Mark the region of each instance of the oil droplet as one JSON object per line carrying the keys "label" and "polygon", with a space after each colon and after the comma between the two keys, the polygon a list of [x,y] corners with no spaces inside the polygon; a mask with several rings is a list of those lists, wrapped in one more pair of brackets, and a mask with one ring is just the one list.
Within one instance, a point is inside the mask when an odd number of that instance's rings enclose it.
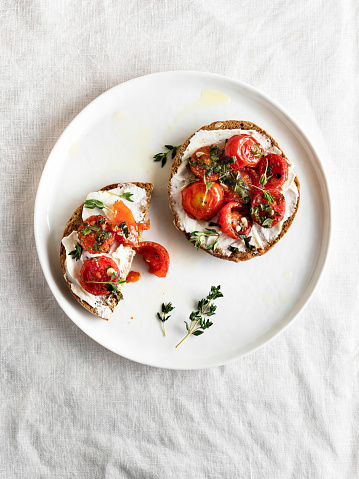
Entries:
{"label": "oil droplet", "polygon": [[174,129],[175,131],[175,127],[176,128],[174,124],[173,123],[169,125],[169,129],[173,131]]}
{"label": "oil droplet", "polygon": [[80,148],[80,144],[78,143],[74,143],[70,148],[69,152],[70,156],[74,156],[79,152]]}
{"label": "oil droplet", "polygon": [[270,293],[263,293],[262,296],[262,300],[265,304],[267,307],[271,307],[273,304],[273,295]]}
{"label": "oil droplet", "polygon": [[279,293],[279,298],[282,304],[286,304],[292,301],[292,296],[283,294],[284,293]]}
{"label": "oil droplet", "polygon": [[175,118],[176,122],[181,120],[197,109],[206,108],[219,104],[228,104],[230,101],[230,97],[226,94],[216,90],[206,89],[202,91],[199,100],[196,101],[189,105],[180,112]]}
{"label": "oil droplet", "polygon": [[291,279],[292,275],[292,271],[288,270],[284,270],[286,271],[283,271],[282,275],[284,279],[288,280]]}

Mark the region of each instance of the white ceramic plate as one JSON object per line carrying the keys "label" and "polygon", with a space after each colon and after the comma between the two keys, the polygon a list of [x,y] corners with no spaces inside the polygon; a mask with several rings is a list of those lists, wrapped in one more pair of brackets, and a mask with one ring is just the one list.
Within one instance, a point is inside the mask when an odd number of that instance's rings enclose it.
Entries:
{"label": "white ceramic plate", "polygon": [[[47,281],[58,303],[69,317],[89,336],[108,349],[134,361],[159,367],[177,369],[195,369],[224,364],[257,349],[285,328],[298,314],[310,298],[322,272],[327,254],[330,234],[330,208],[328,188],[319,157],[310,141],[290,115],[272,100],[249,85],[217,75],[197,72],[169,72],[144,76],[119,85],[104,93],[84,109],[71,123],[60,137],[48,159],[38,189],[35,207],[35,235],[39,259]],[[229,119],[247,120],[256,123],[274,137],[295,166],[301,185],[301,204],[293,225],[281,241],[264,256],[239,264],[217,259],[202,251],[197,251],[174,226],[167,198],[166,187],[170,171],[170,162],[163,168],[152,160],[152,156],[163,149],[164,144],[179,145],[196,129],[215,121]],[[59,262],[60,241],[67,220],[90,192],[112,183],[126,181],[151,181],[155,186],[150,211],[151,228],[142,238],[162,243],[169,250],[171,265],[168,276],[163,280],[149,274],[141,258],[136,258],[132,268],[142,273],[140,282],[126,285],[124,289],[125,300],[121,302],[109,323],[90,314],[77,303],[68,290],[63,279]],[[201,298],[206,296],[212,285],[221,285],[224,297],[217,300],[218,309],[211,328],[199,337],[190,337],[176,350],[175,346],[185,334],[184,322]],[[161,324],[155,316],[162,303],[170,301],[176,307],[166,325],[166,338],[162,335]]]}

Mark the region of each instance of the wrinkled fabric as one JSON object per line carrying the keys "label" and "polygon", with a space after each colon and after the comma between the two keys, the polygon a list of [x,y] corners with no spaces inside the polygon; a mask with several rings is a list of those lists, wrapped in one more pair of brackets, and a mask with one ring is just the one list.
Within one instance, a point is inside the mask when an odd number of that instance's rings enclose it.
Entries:
{"label": "wrinkled fabric", "polygon": [[[84,1],[6,0],[1,4],[0,52],[1,64],[0,84],[1,238],[1,294],[0,477],[9,478],[232,478],[241,479],[268,478],[353,479],[358,477],[358,387],[359,299],[357,195],[359,180],[359,5],[357,0],[296,2],[186,0],[162,1],[120,0]],[[290,327],[262,349],[230,365],[197,371],[174,371],[157,369],[130,362],[104,349],[79,330],[60,309],[44,279],[35,248],[33,225],[33,209],[38,182],[50,151],[65,127],[89,102],[114,85],[148,73],[174,70],[197,70],[223,74],[258,87],[287,109],[311,137],[321,156],[331,189],[333,217],[333,231],[330,255],[322,279],[309,304]]]}

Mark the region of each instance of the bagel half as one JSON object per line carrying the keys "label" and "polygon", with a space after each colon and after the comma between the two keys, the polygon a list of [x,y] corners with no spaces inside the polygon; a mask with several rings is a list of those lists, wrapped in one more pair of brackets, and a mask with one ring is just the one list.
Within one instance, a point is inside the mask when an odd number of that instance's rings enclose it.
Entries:
{"label": "bagel half", "polygon": [[[267,231],[261,231],[256,240],[257,244],[252,246],[256,249],[248,249],[242,240],[232,240],[221,232],[220,227],[214,227],[219,234],[220,241],[218,247],[214,250],[207,250],[208,243],[204,242],[200,245],[200,248],[215,257],[236,262],[245,261],[264,254],[270,250],[285,234],[291,225],[297,213],[300,200],[300,184],[290,162],[276,141],[264,130],[255,124],[247,121],[227,120],[229,121],[217,121],[201,128],[187,139],[178,150],[172,165],[170,178],[168,184],[168,192],[170,207],[173,213],[175,226],[190,240],[194,225],[196,231],[203,231],[207,228],[213,228],[209,223],[216,220],[200,221],[188,225],[191,221],[184,217],[185,213],[182,206],[181,191],[188,181],[196,177],[186,166],[193,152],[200,147],[217,143],[214,141],[210,141],[211,135],[204,134],[203,130],[227,130],[219,135],[227,135],[227,139],[236,134],[240,134],[238,129],[244,133],[248,130],[265,141],[265,153],[275,153],[283,157],[292,170],[291,193],[293,192],[290,212],[282,223],[278,223],[280,227],[280,231],[266,239],[265,235],[277,226],[266,228]],[[259,226],[260,230],[264,230],[265,228]],[[236,130],[233,134],[230,130]]]}
{"label": "bagel half", "polygon": [[[83,221],[82,215],[84,204],[81,204],[75,211],[67,223],[63,235],[60,251],[60,263],[63,275],[70,292],[83,307],[96,316],[103,319],[108,320],[118,303],[121,295],[116,295],[112,292],[102,296],[95,296],[88,293],[72,278],[66,261],[72,261],[63,243],[64,239],[68,237],[74,232],[78,230]],[[117,183],[109,185],[99,190],[103,192],[119,188],[124,191],[129,188],[137,187],[143,190],[143,201],[137,205],[139,218],[135,218],[138,222],[147,220],[148,209],[150,204],[153,187],[153,183],[146,183],[132,182],[130,183]],[[121,273],[121,278],[126,279],[131,267],[132,261],[136,253],[134,249],[126,246],[127,261],[124,269]],[[125,202],[130,208],[132,203]],[[119,292],[122,285],[118,285]]]}

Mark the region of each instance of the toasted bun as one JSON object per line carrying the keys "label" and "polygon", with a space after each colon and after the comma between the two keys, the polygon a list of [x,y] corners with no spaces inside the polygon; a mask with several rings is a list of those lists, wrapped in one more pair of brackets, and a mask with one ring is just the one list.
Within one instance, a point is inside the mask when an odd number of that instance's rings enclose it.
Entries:
{"label": "toasted bun", "polygon": [[[103,318],[99,313],[99,309],[93,307],[83,300],[78,297],[73,291],[71,287],[71,282],[67,279],[66,274],[65,262],[66,260],[66,250],[61,242],[60,255],[60,261],[62,272],[68,287],[71,293],[75,298],[83,307],[96,316],[103,319],[109,319],[107,318]],[[77,231],[83,221],[82,219],[83,203],[75,211],[67,223],[63,234],[63,238],[70,235],[73,231]],[[144,189],[146,192],[146,202],[141,209],[147,219],[147,214],[151,199],[153,187],[153,183],[146,183],[132,182],[131,184]],[[100,306],[106,306],[110,308],[112,313],[119,301],[113,293],[108,294],[103,296],[98,296],[97,300]],[[115,183],[107,186],[98,191],[107,191],[118,187],[120,188],[129,183]],[[135,251],[133,250],[132,260],[135,255]]]}
{"label": "toasted bun", "polygon": [[[223,259],[236,262],[245,261],[264,254],[272,248],[285,234],[291,225],[298,210],[300,198],[300,185],[297,175],[294,180],[298,190],[298,199],[294,211],[290,217],[282,224],[282,228],[280,234],[262,248],[255,251],[246,250],[228,255],[228,250],[225,251],[220,247],[213,251],[209,251],[203,246],[199,247],[213,256]],[[203,127],[198,130],[223,130],[231,129],[254,130],[266,136],[272,145],[279,149],[283,158],[288,159],[276,141],[264,130],[255,124],[247,121],[228,120],[226,121],[217,121]],[[183,144],[179,149],[175,157],[172,165],[171,174],[167,189],[168,189],[169,201],[174,218],[174,222],[177,228],[184,233],[187,239],[190,240],[190,232],[186,232],[181,226],[180,219],[176,204],[173,198],[171,184],[173,176],[176,174],[183,161],[183,158],[191,139],[195,133],[193,133]]]}

